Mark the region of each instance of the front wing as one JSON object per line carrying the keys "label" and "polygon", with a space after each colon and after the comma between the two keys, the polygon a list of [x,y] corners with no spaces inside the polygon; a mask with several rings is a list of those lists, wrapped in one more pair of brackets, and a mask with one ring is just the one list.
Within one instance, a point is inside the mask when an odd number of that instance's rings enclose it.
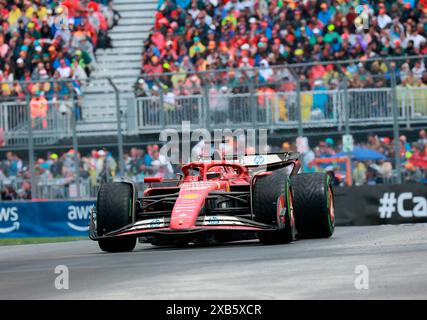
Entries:
{"label": "front wing", "polygon": [[170,218],[159,218],[140,220],[114,231],[109,232],[102,236],[98,236],[96,230],[96,211],[93,209],[91,216],[89,236],[92,240],[97,240],[101,238],[110,238],[124,236],[136,236],[159,235],[178,235],[194,233],[198,233],[206,231],[232,231],[236,232],[240,231],[244,232],[251,231],[272,231],[277,230],[278,227],[261,223],[248,219],[239,217],[219,215],[215,216],[202,216],[198,217],[195,223],[192,227],[184,229],[174,229],[170,228]]}

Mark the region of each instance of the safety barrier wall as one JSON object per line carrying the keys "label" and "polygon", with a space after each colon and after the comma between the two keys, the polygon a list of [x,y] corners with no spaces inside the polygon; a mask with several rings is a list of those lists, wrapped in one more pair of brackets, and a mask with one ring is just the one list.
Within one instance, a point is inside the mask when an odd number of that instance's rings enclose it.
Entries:
{"label": "safety barrier wall", "polygon": [[368,225],[391,224],[410,223],[427,222],[427,184],[419,183],[409,183],[405,184],[365,186],[347,187],[334,188],[336,220],[336,225]]}
{"label": "safety barrier wall", "polygon": [[[335,199],[335,217],[336,225],[371,225],[427,222],[427,184],[414,183],[401,185],[383,185],[356,187],[339,187],[334,189]],[[90,212],[95,203],[94,199],[86,201],[42,201],[0,202],[0,238],[37,237],[82,236],[88,236],[88,229]]]}
{"label": "safety barrier wall", "polygon": [[88,236],[90,212],[96,201],[90,201],[42,201],[0,202],[0,238],[49,237],[78,236]]}

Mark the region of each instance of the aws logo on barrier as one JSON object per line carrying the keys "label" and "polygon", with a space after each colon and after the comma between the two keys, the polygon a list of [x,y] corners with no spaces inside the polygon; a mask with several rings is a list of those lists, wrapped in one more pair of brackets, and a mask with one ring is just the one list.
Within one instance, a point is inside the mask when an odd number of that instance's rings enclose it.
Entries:
{"label": "aws logo on barrier", "polygon": [[20,226],[19,220],[18,209],[17,207],[4,207],[0,209],[0,234],[3,234],[12,232],[18,230]]}
{"label": "aws logo on barrier", "polygon": [[[401,193],[396,199],[396,193],[392,192],[386,192],[380,200],[380,205],[378,209],[379,214],[381,219],[390,219],[395,211],[403,218],[422,217],[427,217],[427,201],[425,197],[419,196],[413,196],[413,192],[407,192]],[[405,209],[405,203],[407,207],[411,204],[412,209]]]}
{"label": "aws logo on barrier", "polygon": [[76,206],[70,205],[72,206],[68,206],[68,220],[67,225],[72,229],[76,231],[83,232],[88,231],[89,229],[89,223],[90,213],[93,207],[93,205],[80,206]]}

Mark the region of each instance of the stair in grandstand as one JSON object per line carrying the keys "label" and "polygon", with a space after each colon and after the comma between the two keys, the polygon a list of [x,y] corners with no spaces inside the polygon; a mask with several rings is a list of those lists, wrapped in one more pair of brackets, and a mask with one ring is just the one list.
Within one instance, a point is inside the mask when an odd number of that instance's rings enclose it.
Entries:
{"label": "stair in grandstand", "polygon": [[113,44],[113,49],[98,49],[96,53],[97,57],[96,70],[90,75],[94,78],[84,90],[83,106],[82,110],[83,118],[79,123],[77,129],[80,136],[90,135],[94,133],[101,134],[114,134],[117,128],[116,117],[116,98],[114,90],[105,77],[111,77],[120,92],[120,106],[122,113],[122,129],[126,131],[126,112],[128,99],[134,97],[133,88],[141,69],[141,54],[144,40],[149,34],[149,30],[154,26],[154,17],[158,2],[157,0],[114,0],[114,7],[121,15],[120,23],[108,32]]}

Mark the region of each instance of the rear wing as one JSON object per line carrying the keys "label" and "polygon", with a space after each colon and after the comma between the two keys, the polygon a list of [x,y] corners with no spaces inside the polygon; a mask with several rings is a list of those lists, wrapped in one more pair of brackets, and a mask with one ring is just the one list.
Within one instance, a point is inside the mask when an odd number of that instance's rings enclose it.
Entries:
{"label": "rear wing", "polygon": [[225,156],[225,160],[232,161],[249,168],[260,167],[267,167],[267,169],[273,169],[286,166],[294,162],[299,160],[300,154],[297,152],[283,152],[281,153],[274,153],[260,154],[239,156],[235,156],[229,157]]}

